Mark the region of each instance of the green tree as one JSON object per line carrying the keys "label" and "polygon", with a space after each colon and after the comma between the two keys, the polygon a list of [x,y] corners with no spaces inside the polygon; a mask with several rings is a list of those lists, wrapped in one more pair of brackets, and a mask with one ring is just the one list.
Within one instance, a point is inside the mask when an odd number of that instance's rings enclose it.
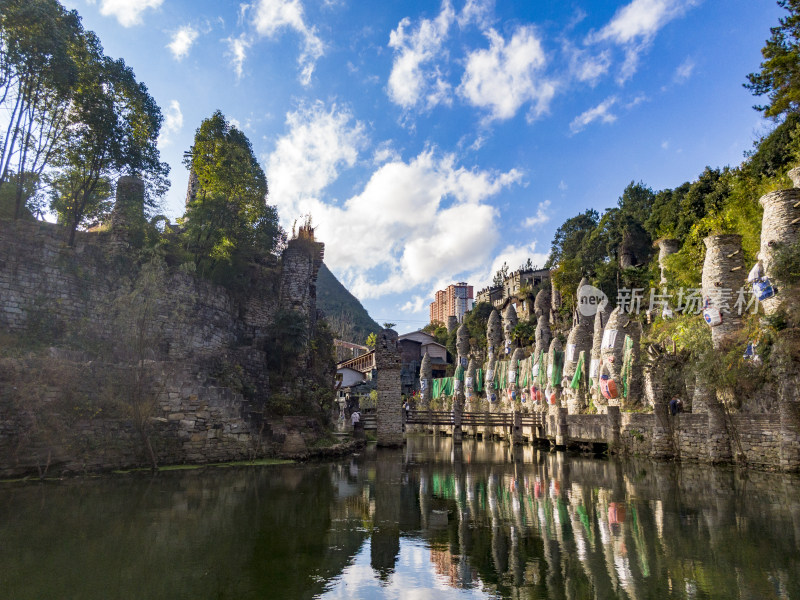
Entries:
{"label": "green tree", "polygon": [[552,268],[560,264],[561,260],[569,260],[577,258],[581,250],[584,240],[597,226],[599,219],[599,215],[595,209],[588,209],[583,213],[568,219],[557,229],[552,242],[550,255],[544,267]]}
{"label": "green tree", "polygon": [[145,180],[148,193],[146,210],[152,212],[156,207],[155,198],[163,194],[167,186],[168,164],[160,162],[157,141],[163,119],[160,109],[143,84],[136,81],[135,74],[122,60],[113,60],[104,55],[100,42],[92,32],[87,32],[79,54],[79,76],[68,117],[68,131],[59,145],[55,171],[50,178],[52,190],[51,208],[70,232],[69,243],[73,245],[76,230],[81,226],[104,217],[110,210],[111,182],[123,174],[138,175]]}
{"label": "green tree", "polygon": [[479,302],[473,306],[471,310],[464,315],[464,322],[469,332],[470,339],[470,343],[477,348],[486,349],[486,330],[489,317],[493,308],[491,304],[486,302]]}
{"label": "green tree", "polygon": [[53,158],[56,146],[68,129],[70,123],[67,117],[78,78],[79,66],[76,60],[76,51],[84,37],[78,14],[74,11],[67,11],[55,0],[0,0],[0,110],[3,114],[4,130],[0,136],[0,188],[16,174],[16,193],[14,218],[22,216],[26,178],[40,176]]}
{"label": "green tree", "polygon": [[377,342],[377,338],[376,334],[373,332],[367,336],[365,343],[366,346],[372,350],[374,350],[376,346]]}
{"label": "green tree", "polygon": [[185,221],[185,236],[187,247],[192,254],[199,272],[214,279],[222,279],[223,283],[236,284],[229,277],[241,277],[246,264],[274,251],[285,241],[285,234],[279,226],[276,207],[266,204],[268,190],[267,181],[247,137],[238,129],[227,121],[221,111],[216,111],[212,116],[202,122],[196,133],[194,143],[185,162],[197,184],[195,197],[187,206]]}
{"label": "green tree", "polygon": [[771,34],[761,52],[763,57],[760,72],[747,74],[748,83],[743,86],[757,96],[767,95],[769,103],[753,106],[757,110],[763,112],[764,116],[777,119],[784,115],[796,113],[800,110],[800,29],[800,0],[778,0],[777,5],[788,11],[788,15],[780,18],[778,26],[770,28]]}

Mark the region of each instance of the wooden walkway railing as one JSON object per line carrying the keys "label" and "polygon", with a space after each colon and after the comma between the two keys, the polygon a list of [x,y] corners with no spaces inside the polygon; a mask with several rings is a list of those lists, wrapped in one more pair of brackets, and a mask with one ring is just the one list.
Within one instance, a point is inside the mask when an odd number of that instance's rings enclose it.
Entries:
{"label": "wooden walkway railing", "polygon": [[[469,427],[478,426],[493,427],[514,426],[514,413],[463,412],[461,420],[462,427]],[[405,419],[405,423],[410,424],[446,426],[454,426],[454,414],[450,411],[440,411],[410,410]],[[544,414],[537,413],[520,415],[521,425],[526,427],[544,426]]]}

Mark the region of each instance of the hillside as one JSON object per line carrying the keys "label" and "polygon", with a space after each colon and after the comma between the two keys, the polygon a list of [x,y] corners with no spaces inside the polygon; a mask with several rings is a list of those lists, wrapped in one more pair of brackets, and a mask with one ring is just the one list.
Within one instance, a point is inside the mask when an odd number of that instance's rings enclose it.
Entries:
{"label": "hillside", "polygon": [[380,327],[369,315],[357,298],[350,293],[336,278],[324,263],[319,271],[317,283],[317,307],[324,312],[335,336],[346,341],[363,344],[370,333],[379,331]]}

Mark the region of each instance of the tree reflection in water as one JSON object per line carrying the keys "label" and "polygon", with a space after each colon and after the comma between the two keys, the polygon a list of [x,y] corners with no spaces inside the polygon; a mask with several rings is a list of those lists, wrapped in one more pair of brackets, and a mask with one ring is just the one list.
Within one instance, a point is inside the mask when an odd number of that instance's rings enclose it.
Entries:
{"label": "tree reflection in water", "polygon": [[449,438],[411,438],[403,450],[368,449],[359,456],[334,463],[162,473],[157,477],[121,476],[47,484],[0,484],[0,597],[7,598],[481,598],[800,598],[800,478],[792,476],[646,461],[605,460],[469,440],[454,448]]}

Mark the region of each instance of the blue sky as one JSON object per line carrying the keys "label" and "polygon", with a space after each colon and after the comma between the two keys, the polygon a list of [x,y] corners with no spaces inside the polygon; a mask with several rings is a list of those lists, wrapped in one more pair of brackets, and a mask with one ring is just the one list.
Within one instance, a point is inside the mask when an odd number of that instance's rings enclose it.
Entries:
{"label": "blue sky", "polygon": [[276,205],[285,228],[309,212],[326,247],[326,263],[378,322],[393,321],[402,333],[425,325],[434,291],[462,279],[480,289],[505,260],[513,270],[529,257],[543,265],[555,230],[565,219],[587,209],[612,207],[629,181],[641,181],[658,191],[695,178],[707,166],[738,165],[754,140],[769,127],[751,107],[758,101],[741,85],[760,62],[760,50],[783,11],[771,0],[598,0],[503,2],[456,0],[441,2],[322,0],[253,0],[243,3],[196,0],[69,0],[66,5],[82,14],[85,26],[98,33],[108,55],[125,59],[158,102],[166,117],[160,144],[163,158],[171,164],[172,187],[164,202],[167,216],[181,217],[188,175],[180,160],[201,120],[218,108],[247,134],[265,169],[270,187],[269,203]]}

